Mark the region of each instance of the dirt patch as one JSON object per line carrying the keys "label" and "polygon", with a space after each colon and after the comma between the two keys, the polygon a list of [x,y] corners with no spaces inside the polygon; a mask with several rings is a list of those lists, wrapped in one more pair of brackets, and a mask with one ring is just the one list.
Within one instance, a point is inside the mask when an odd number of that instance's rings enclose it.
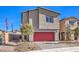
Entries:
{"label": "dirt patch", "polygon": [[16,45],[15,51],[18,52],[23,52],[35,50],[41,49],[34,43],[32,42],[25,42],[23,43],[22,43],[17,46]]}

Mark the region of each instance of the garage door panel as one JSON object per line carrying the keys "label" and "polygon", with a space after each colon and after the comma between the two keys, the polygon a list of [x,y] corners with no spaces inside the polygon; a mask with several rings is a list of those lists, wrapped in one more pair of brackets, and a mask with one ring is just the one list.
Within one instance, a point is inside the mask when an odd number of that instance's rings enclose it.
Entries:
{"label": "garage door panel", "polygon": [[55,33],[53,32],[35,32],[34,35],[34,41],[54,41],[55,39]]}

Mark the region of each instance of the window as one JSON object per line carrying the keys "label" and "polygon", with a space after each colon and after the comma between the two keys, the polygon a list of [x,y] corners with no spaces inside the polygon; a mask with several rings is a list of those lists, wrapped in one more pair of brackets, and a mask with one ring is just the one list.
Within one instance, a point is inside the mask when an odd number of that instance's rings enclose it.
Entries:
{"label": "window", "polygon": [[70,26],[71,25],[74,25],[74,21],[69,21]]}
{"label": "window", "polygon": [[46,16],[46,22],[53,23],[53,20],[51,16]]}

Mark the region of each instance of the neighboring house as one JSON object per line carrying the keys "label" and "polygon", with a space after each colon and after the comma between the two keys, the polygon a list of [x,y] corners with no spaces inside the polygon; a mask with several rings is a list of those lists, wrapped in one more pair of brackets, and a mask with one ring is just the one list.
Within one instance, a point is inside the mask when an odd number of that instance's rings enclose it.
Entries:
{"label": "neighboring house", "polygon": [[21,40],[22,39],[21,36],[21,32],[17,31],[18,32],[8,32],[9,38],[9,42],[17,42]]}
{"label": "neighboring house", "polygon": [[28,21],[31,25],[32,23],[33,29],[33,34],[31,35],[29,35],[29,41],[54,41],[59,40],[59,13],[52,11],[42,8],[39,7],[39,8],[32,10],[27,11],[22,13],[22,25],[25,25]]}
{"label": "neighboring house", "polygon": [[[75,38],[74,34],[75,36],[74,32],[74,28],[75,30],[79,25],[79,20],[77,18],[73,17],[70,17],[66,18],[60,21],[60,40],[74,40]],[[68,34],[68,32],[69,32],[69,33]]]}

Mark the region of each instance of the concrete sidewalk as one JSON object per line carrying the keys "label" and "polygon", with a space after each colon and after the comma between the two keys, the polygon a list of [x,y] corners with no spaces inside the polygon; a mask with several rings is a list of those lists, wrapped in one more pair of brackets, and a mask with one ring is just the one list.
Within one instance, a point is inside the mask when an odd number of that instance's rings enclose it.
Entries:
{"label": "concrete sidewalk", "polygon": [[12,46],[0,45],[0,52],[13,52],[15,48],[16,47]]}
{"label": "concrete sidewalk", "polygon": [[51,52],[65,52],[69,51],[72,52],[73,51],[78,52],[79,50],[79,42],[71,41],[73,42],[69,41],[65,42],[66,41],[59,41],[61,42],[57,41],[59,42],[34,42],[42,49],[40,50],[36,50],[38,51]]}
{"label": "concrete sidewalk", "polygon": [[79,52],[79,46],[75,47],[69,47],[61,48],[49,49],[40,50],[30,51],[33,52]]}

